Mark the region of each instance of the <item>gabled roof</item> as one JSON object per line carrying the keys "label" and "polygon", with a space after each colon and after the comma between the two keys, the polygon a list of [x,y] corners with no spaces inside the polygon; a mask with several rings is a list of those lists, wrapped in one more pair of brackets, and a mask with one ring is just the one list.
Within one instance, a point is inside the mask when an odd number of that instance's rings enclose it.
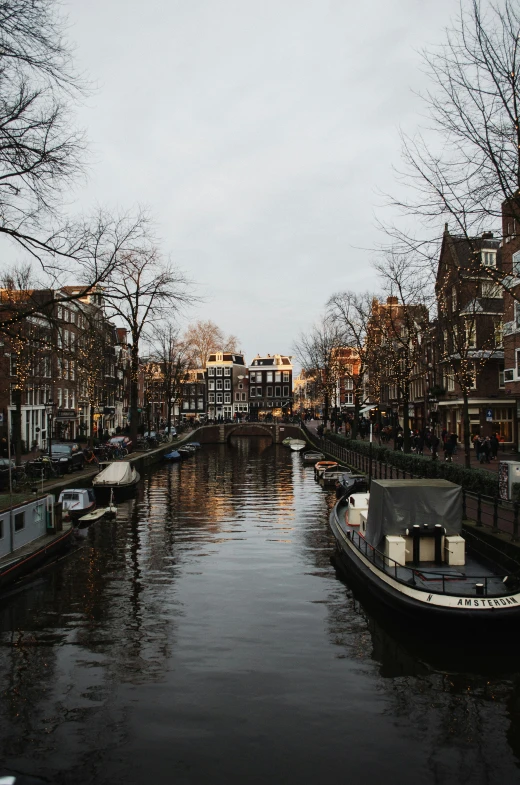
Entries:
{"label": "gabled roof", "polygon": [[476,298],[467,303],[460,312],[460,316],[472,316],[478,314],[491,314],[502,315],[504,311],[503,297],[498,298]]}

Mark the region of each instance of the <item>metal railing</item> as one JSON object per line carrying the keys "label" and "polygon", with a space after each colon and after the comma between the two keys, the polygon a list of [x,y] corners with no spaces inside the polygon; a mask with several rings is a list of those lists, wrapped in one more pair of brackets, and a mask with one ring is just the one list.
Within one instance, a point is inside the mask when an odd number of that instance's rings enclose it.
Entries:
{"label": "metal railing", "polygon": [[[398,582],[421,592],[441,594],[448,596],[501,597],[511,594],[511,590],[503,582],[494,590],[489,588],[489,580],[501,581],[501,576],[494,575],[488,576],[468,575],[464,573],[446,573],[428,570],[418,569],[401,564],[373,546],[357,532],[353,530],[346,532],[348,538],[354,547],[378,568],[392,577]],[[418,579],[442,583],[442,589],[421,586]],[[459,586],[456,591],[449,591],[446,587],[446,582],[455,580],[465,584],[462,588]],[[337,527],[343,530],[339,522],[336,506],[334,512]]]}
{"label": "metal railing", "polygon": [[[488,528],[491,532],[509,535],[512,542],[520,542],[520,503],[516,501],[509,502],[495,497],[462,489],[463,518],[474,520],[478,528]],[[357,452],[326,438],[320,438],[303,426],[306,436],[323,452],[333,456],[342,463],[352,467],[368,475],[371,468],[371,476],[375,479],[419,479],[425,476],[414,474],[401,467],[389,463]]]}

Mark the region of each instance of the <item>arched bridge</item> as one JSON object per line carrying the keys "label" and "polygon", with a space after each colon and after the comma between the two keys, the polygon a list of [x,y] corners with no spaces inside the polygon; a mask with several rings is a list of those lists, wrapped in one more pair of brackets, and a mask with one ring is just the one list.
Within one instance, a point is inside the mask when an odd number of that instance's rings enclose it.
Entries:
{"label": "arched bridge", "polygon": [[236,437],[259,436],[270,436],[274,443],[280,443],[289,436],[295,438],[306,439],[304,432],[297,426],[284,423],[245,422],[241,423],[220,424],[203,426],[190,434],[190,440],[194,440],[198,441],[202,444],[207,443],[218,443],[222,444],[227,443],[232,436]]}

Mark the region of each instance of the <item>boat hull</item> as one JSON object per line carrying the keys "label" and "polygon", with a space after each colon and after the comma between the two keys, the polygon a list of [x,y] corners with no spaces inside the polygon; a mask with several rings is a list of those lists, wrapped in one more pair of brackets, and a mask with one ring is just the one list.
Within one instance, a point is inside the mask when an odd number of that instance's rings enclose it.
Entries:
{"label": "boat hull", "polygon": [[40,547],[35,547],[34,551],[25,555],[10,563],[0,567],[0,590],[25,577],[35,570],[47,563],[51,562],[57,558],[70,547],[74,530],[71,524],[61,535],[54,537],[47,542],[43,541]]}
{"label": "boat hull", "polygon": [[354,582],[359,590],[367,595],[383,609],[416,626],[424,626],[430,628],[434,625],[439,625],[439,630],[450,631],[451,635],[465,634],[469,632],[480,634],[487,628],[500,629],[509,635],[514,633],[520,619],[520,594],[513,594],[502,597],[493,597],[437,594],[433,592],[421,591],[393,580],[391,576],[376,567],[354,546],[338,523],[337,510],[344,511],[346,507],[339,502],[330,514],[330,525],[336,541],[338,555],[346,577]]}

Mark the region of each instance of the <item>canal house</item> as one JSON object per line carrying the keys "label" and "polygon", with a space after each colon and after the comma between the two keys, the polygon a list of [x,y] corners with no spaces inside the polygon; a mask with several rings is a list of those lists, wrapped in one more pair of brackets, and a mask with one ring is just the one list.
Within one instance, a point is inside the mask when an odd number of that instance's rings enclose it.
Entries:
{"label": "canal house", "polygon": [[263,356],[257,355],[249,367],[249,398],[251,419],[256,420],[287,415],[292,412],[293,399],[292,392],[292,357],[278,354],[272,355]]}

